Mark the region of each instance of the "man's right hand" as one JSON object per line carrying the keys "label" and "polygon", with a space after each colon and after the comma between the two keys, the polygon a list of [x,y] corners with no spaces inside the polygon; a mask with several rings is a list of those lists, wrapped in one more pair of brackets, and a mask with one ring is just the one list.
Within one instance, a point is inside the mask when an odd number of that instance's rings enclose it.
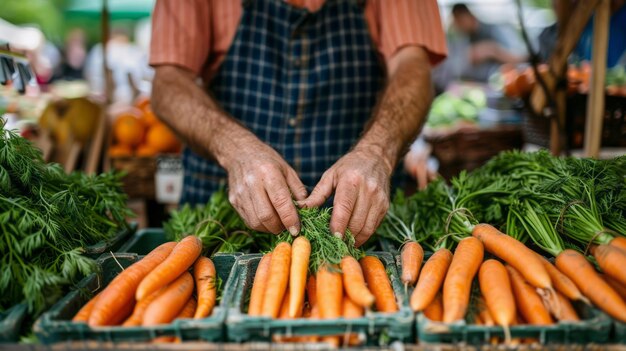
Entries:
{"label": "man's right hand", "polygon": [[271,147],[258,140],[244,150],[237,150],[237,155],[222,164],[228,173],[229,195],[229,200],[250,228],[255,230],[277,234],[286,229],[294,236],[299,234],[301,226],[297,210],[293,202],[292,197],[296,200],[304,200],[307,195],[307,190],[292,167]]}

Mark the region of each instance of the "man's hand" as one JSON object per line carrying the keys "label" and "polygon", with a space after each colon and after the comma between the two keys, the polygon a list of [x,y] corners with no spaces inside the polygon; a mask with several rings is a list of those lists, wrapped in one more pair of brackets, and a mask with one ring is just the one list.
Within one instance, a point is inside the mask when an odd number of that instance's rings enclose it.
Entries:
{"label": "man's hand", "polygon": [[259,141],[243,150],[237,150],[237,156],[234,156],[224,165],[228,173],[229,195],[229,200],[250,228],[255,230],[277,234],[286,229],[293,235],[297,235],[301,228],[298,214],[292,199],[292,195],[297,200],[303,200],[307,194],[306,190],[296,173],[276,151],[267,145]]}
{"label": "man's hand", "polygon": [[298,203],[304,207],[319,207],[329,198],[335,189],[335,195],[330,226],[331,232],[338,236],[343,236],[347,227],[355,238],[356,246],[362,245],[374,232],[384,217],[389,206],[390,177],[392,170],[391,166],[381,157],[376,156],[371,152],[356,148],[336,162],[333,166],[324,173],[320,181],[307,199]]}

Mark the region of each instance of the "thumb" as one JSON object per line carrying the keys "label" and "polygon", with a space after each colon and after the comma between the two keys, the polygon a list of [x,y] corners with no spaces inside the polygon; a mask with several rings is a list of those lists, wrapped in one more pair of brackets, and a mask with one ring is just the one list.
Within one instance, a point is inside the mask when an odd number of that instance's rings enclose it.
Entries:
{"label": "thumb", "polygon": [[322,177],[316,186],[307,198],[301,201],[297,202],[300,207],[308,208],[319,207],[329,198],[332,193],[334,186],[334,179],[335,177],[334,172],[326,172]]}

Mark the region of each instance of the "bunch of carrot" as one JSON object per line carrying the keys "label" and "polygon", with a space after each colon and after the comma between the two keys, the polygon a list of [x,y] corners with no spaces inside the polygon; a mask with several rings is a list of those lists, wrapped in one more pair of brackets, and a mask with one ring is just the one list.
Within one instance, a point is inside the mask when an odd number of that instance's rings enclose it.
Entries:
{"label": "bunch of carrot", "polygon": [[[508,327],[518,324],[547,325],[558,321],[578,321],[579,317],[572,305],[572,301],[593,304],[620,321],[626,322],[626,306],[623,299],[626,295],[626,273],[616,268],[626,257],[626,252],[610,245],[594,247],[593,251],[597,261],[605,273],[603,278],[582,254],[569,248],[558,255],[554,265],[519,241],[502,233],[494,227],[486,224],[476,224],[473,229],[472,236],[461,240],[453,254],[446,248],[438,250],[421,267],[421,256],[416,266],[409,253],[416,250],[405,247],[402,252],[403,276],[415,276],[405,271],[405,266],[419,272],[416,286],[411,296],[410,304],[413,309],[424,313],[429,319],[449,323],[465,319],[475,323],[503,326],[508,336]],[[477,276],[484,308],[469,318],[473,282]],[[485,250],[502,260],[490,259],[483,261]]]}
{"label": "bunch of carrot", "polygon": [[[395,296],[384,266],[378,258],[373,256],[366,256],[358,260],[349,255],[344,256],[338,264],[322,263],[315,274],[308,274],[310,265],[311,251],[311,244],[305,236],[299,236],[291,244],[283,242],[277,245],[272,252],[265,254],[258,264],[250,294],[250,301],[248,307],[248,315],[285,319],[307,318],[314,319],[358,318],[374,306],[377,312],[392,313],[398,310]],[[275,338],[276,340],[294,342],[327,342],[337,347],[342,344],[351,345],[360,343],[356,335],[348,335],[344,338],[337,336],[328,336],[324,337],[312,336],[289,338]]]}
{"label": "bunch of carrot", "polygon": [[110,282],[108,286],[83,306],[73,318],[73,322],[85,322],[92,327],[105,326],[150,326],[169,323],[178,318],[203,318],[211,314],[216,301],[216,272],[214,264],[209,258],[201,256],[202,243],[197,236],[187,236],[179,242],[168,242],[161,245],[137,262],[125,269]]}

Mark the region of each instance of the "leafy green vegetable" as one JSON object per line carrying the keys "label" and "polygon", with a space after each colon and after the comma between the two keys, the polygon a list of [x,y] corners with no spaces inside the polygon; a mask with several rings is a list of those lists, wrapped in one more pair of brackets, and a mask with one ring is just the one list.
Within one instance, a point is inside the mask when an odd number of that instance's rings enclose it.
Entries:
{"label": "leafy green vegetable", "polygon": [[191,206],[187,204],[178,210],[172,212],[171,217],[164,225],[166,236],[171,240],[179,241],[186,235],[194,234],[202,240],[204,249],[207,253],[212,254],[219,252],[226,253],[249,251],[267,251],[271,249],[275,240],[275,236],[270,234],[257,232],[247,228],[244,222],[229,202],[226,192],[222,189],[214,193],[207,204],[203,206]]}
{"label": "leafy green vegetable", "polygon": [[126,205],[126,196],[121,189],[120,174],[107,173],[93,176],[82,173],[65,174],[59,165],[44,163],[40,152],[32,143],[0,125],[0,268],[0,310],[6,309],[15,304],[26,301],[29,314],[33,318],[59,299],[67,287],[95,269],[95,262],[81,255],[87,246],[112,239],[119,231],[128,228],[125,218],[132,215]]}

